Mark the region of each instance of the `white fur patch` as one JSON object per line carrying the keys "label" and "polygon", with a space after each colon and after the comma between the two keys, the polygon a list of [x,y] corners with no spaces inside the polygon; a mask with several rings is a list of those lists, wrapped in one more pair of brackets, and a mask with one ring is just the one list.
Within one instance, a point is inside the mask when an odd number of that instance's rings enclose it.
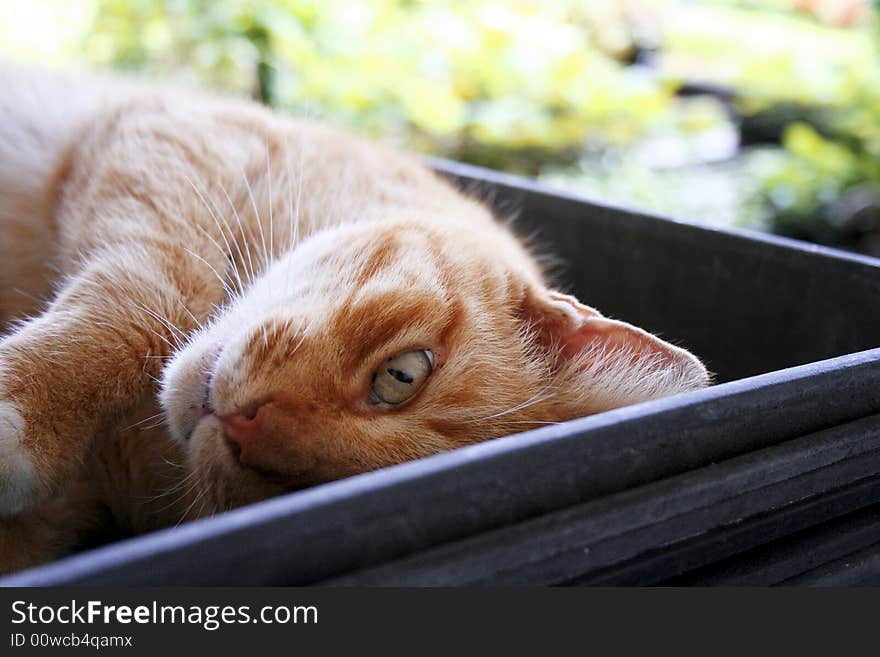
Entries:
{"label": "white fur patch", "polygon": [[24,421],[20,413],[11,403],[0,400],[0,516],[8,516],[16,514],[29,506],[33,498],[35,486],[34,468],[30,456],[21,443],[24,436]]}

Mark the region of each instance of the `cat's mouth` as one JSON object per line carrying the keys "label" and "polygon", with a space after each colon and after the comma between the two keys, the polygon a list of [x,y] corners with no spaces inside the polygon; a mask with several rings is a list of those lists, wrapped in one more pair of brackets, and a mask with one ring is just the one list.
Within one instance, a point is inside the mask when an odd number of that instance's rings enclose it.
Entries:
{"label": "cat's mouth", "polygon": [[222,429],[220,431],[220,441],[223,443],[233,462],[240,467],[244,467],[241,461],[241,446],[224,435]]}
{"label": "cat's mouth", "polygon": [[207,351],[201,359],[202,364],[201,375],[192,383],[191,401],[189,405],[190,413],[190,428],[184,435],[187,442],[191,441],[195,432],[205,419],[215,415],[212,392],[217,370],[217,365],[223,348],[218,345]]}
{"label": "cat's mouth", "polygon": [[206,416],[215,414],[215,410],[212,404],[211,397],[211,392],[216,370],[216,364],[208,373],[205,380],[202,400],[200,412],[202,418]]}
{"label": "cat's mouth", "polygon": [[203,395],[202,408],[203,415],[207,415],[215,413],[212,401],[212,393],[215,379],[216,379],[219,360],[223,350],[222,346],[218,344],[209,351],[207,358],[208,364],[205,370],[205,375]]}

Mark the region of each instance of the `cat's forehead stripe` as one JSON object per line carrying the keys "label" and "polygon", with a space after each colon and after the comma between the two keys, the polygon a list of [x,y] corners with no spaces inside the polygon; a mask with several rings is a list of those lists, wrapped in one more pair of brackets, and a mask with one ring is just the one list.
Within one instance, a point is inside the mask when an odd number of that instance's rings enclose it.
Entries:
{"label": "cat's forehead stripe", "polygon": [[332,327],[334,334],[348,336],[353,347],[351,367],[355,367],[403,333],[418,331],[438,338],[449,321],[450,309],[443,304],[443,300],[433,295],[407,295],[398,290],[389,290],[357,301],[342,308],[335,317]]}
{"label": "cat's forehead stripe", "polygon": [[400,242],[398,237],[389,233],[381,240],[376,245],[372,250],[366,253],[362,266],[356,280],[356,284],[360,286],[364,285],[380,271],[386,269],[392,264],[399,253],[400,247]]}

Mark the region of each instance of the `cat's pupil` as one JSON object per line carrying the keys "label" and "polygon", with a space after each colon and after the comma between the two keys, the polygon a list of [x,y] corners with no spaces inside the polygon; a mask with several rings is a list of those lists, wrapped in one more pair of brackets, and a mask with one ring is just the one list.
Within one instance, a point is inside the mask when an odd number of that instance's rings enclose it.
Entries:
{"label": "cat's pupil", "polygon": [[387,372],[397,380],[403,383],[412,384],[413,380],[413,377],[400,370],[389,368],[388,367]]}

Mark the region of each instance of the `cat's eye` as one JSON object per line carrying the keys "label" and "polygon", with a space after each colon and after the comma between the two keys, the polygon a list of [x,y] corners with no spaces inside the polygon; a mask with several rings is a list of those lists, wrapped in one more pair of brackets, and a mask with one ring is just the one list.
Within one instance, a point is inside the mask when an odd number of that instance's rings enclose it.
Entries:
{"label": "cat's eye", "polygon": [[384,403],[392,405],[398,405],[410,399],[424,384],[433,369],[434,359],[432,352],[427,350],[411,350],[397,355],[387,360],[374,375],[370,397],[372,403]]}

